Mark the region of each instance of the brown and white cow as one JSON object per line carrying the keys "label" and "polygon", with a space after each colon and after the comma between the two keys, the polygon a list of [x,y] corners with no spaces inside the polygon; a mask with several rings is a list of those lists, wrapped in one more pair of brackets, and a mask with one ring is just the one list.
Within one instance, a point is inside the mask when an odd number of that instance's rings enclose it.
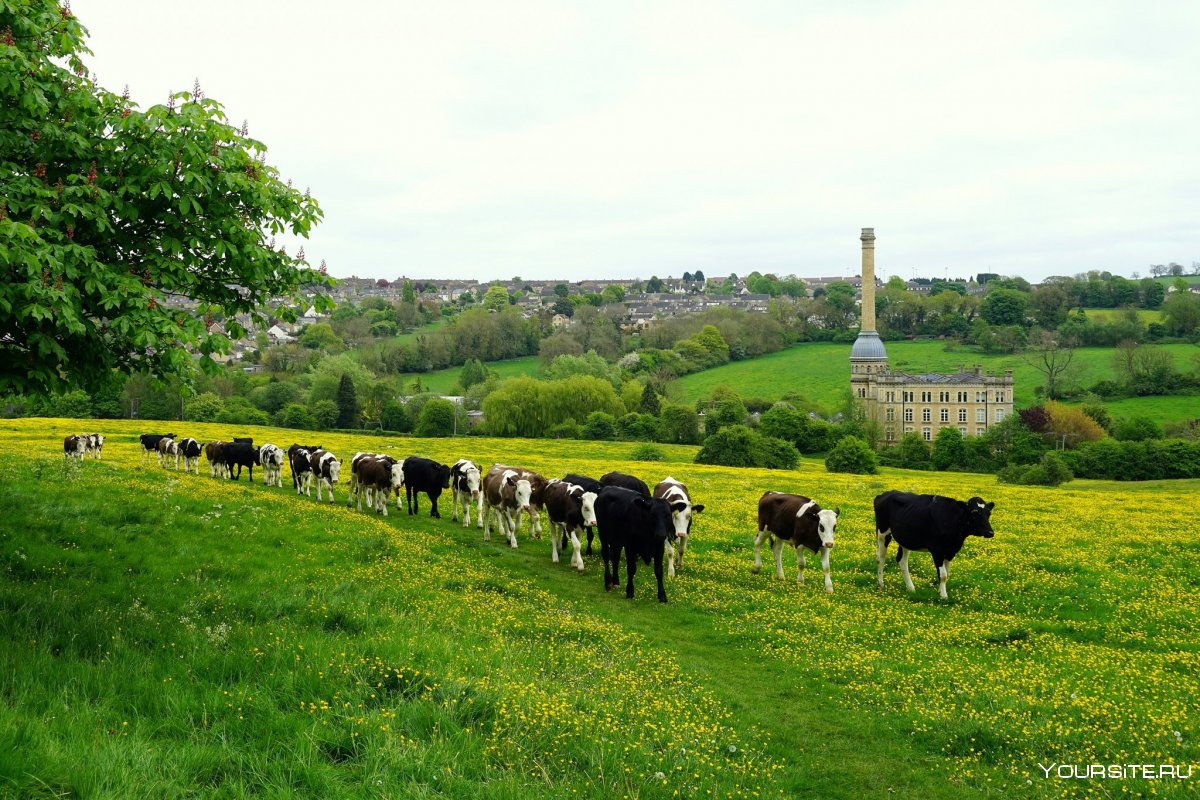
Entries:
{"label": "brown and white cow", "polygon": [[653,497],[667,501],[671,507],[676,543],[667,542],[665,549],[668,575],[674,577],[677,563],[681,569],[689,542],[691,525],[694,514],[702,512],[706,506],[702,504],[693,504],[686,486],[669,476],[655,486]]}
{"label": "brown and white cow", "polygon": [[523,468],[504,465],[494,465],[492,469],[511,470],[517,473],[518,480],[526,480],[530,485],[531,491],[529,504],[527,508],[518,509],[514,518],[514,535],[521,525],[521,517],[523,513],[528,514],[530,521],[530,532],[531,538],[540,539],[542,531],[540,511],[544,505],[544,492],[548,482],[546,478],[537,472]]}
{"label": "brown and white cow", "polygon": [[178,471],[180,453],[178,444],[174,439],[164,438],[159,440],[157,448],[158,461],[160,466],[165,469],[169,459],[174,458],[174,464],[176,471]]}
{"label": "brown and white cow", "polygon": [[310,454],[310,461],[311,467],[310,480],[317,481],[318,501],[323,500],[323,489],[327,489],[329,494],[329,502],[334,502],[334,492],[333,487],[338,483],[340,472],[340,461],[330,452],[323,450],[318,450]]}
{"label": "brown and white cow", "polygon": [[216,440],[207,443],[204,448],[205,455],[210,464],[210,477],[218,477],[227,478],[230,474],[228,466],[225,459],[224,450],[229,444],[225,442]]}
{"label": "brown and white cow", "polygon": [[157,456],[157,449],[159,441],[164,438],[175,438],[175,433],[167,434],[141,434],[139,438],[142,449],[142,463],[148,463],[151,455]]}
{"label": "brown and white cow", "polygon": [[374,508],[375,512],[388,516],[387,503],[390,496],[404,486],[403,464],[393,457],[385,455],[361,454],[352,461],[352,481],[357,499],[358,510],[362,511],[362,495],[367,494],[368,508]]}
{"label": "brown and white cow", "polygon": [[506,536],[511,548],[517,548],[516,526],[514,515],[519,512],[529,510],[532,490],[529,480],[520,477],[515,469],[495,464],[484,478],[483,496],[486,502],[486,509],[483,515],[484,523],[483,528],[485,541],[490,540],[490,525],[494,515],[499,528]]}
{"label": "brown and white cow", "polygon": [[84,458],[86,450],[86,437],[83,435],[70,435],[64,438],[64,458],[68,458],[75,459],[81,462]]}
{"label": "brown and white cow", "polygon": [[555,479],[549,481],[544,491],[545,510],[550,526],[550,539],[552,543],[552,563],[559,563],[559,535],[568,536],[573,548],[571,563],[579,572],[585,571],[579,536],[585,528],[596,524],[594,504],[597,496],[595,492],[586,491],[582,486]]}
{"label": "brown and white cow", "polygon": [[785,541],[790,542],[796,550],[798,561],[797,583],[803,584],[806,561],[803,548],[820,553],[826,591],[832,593],[833,587],[830,575],[829,556],[834,544],[834,536],[841,508],[833,510],[823,509],[814,501],[804,496],[767,491],[760,499],[758,509],[758,532],[755,538],[755,560],[753,572],[757,574],[761,569],[761,544],[769,536],[775,559],[777,577],[783,580],[785,576],[782,566],[782,548]]}

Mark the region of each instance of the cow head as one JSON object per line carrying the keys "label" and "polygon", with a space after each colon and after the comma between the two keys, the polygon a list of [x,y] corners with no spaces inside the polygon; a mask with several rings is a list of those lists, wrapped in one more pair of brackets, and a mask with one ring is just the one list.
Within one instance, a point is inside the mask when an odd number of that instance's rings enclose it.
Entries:
{"label": "cow head", "polygon": [[593,492],[583,492],[581,496],[581,510],[584,525],[588,527],[594,527],[598,525],[596,518],[594,505],[597,498],[597,494]]}
{"label": "cow head", "polygon": [[818,535],[824,548],[832,548],[835,542],[834,539],[837,523],[840,516],[840,507],[834,510],[823,509],[817,512],[817,529]]}
{"label": "cow head", "polygon": [[506,483],[514,487],[513,492],[516,504],[518,509],[529,512],[530,508],[530,503],[532,492],[532,487],[529,481],[525,479],[516,479],[515,475],[511,475],[506,478]]}
{"label": "cow head", "polygon": [[340,476],[340,463],[332,453],[326,453],[323,460],[328,472],[329,480],[331,484],[337,484]]}
{"label": "cow head", "polygon": [[676,538],[676,530],[673,518],[673,510],[667,501],[656,499],[650,499],[640,496],[634,502],[639,507],[645,509],[653,522],[652,531],[652,539],[670,542]]}
{"label": "cow head", "polygon": [[391,485],[398,495],[399,490],[404,484],[403,464],[400,462],[393,462],[390,469],[391,473]]}
{"label": "cow head", "polygon": [[984,538],[990,538],[994,537],[994,531],[990,523],[990,515],[995,506],[994,502],[985,503],[981,497],[972,497],[967,503],[968,513],[965,531],[966,535],[980,536]]}
{"label": "cow head", "polygon": [[464,474],[469,491],[473,500],[478,499],[480,488],[481,478],[478,468],[472,465],[465,469]]}
{"label": "cow head", "polygon": [[448,465],[437,465],[436,472],[438,483],[442,488],[450,488],[451,471],[451,467]]}

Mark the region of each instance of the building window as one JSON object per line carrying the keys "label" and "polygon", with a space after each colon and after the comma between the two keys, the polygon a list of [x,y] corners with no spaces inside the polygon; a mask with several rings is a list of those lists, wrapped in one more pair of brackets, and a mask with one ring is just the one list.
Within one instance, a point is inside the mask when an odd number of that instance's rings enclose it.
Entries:
{"label": "building window", "polygon": [[922,402],[932,402],[932,397],[933,393],[930,391],[923,391],[922,394]]}
{"label": "building window", "polygon": [[977,426],[976,431],[976,436],[982,436],[985,434],[986,428]]}
{"label": "building window", "polygon": [[996,394],[996,402],[1004,402],[1004,392],[999,390]]}
{"label": "building window", "polygon": [[932,433],[930,427],[926,426],[927,427],[923,427],[923,432],[922,430],[924,440],[928,442],[932,440]]}
{"label": "building window", "polygon": [[958,429],[961,435],[965,437],[966,435],[967,437],[967,427],[961,425]]}
{"label": "building window", "polygon": [[889,426],[886,430],[886,438],[888,442],[894,441],[894,428]]}
{"label": "building window", "polygon": [[886,418],[889,423],[895,420],[895,409],[889,406],[886,411]]}
{"label": "building window", "polygon": [[1005,413],[1004,409],[997,408],[995,412],[995,420],[997,423],[1002,422],[1005,417]]}
{"label": "building window", "polygon": [[866,389],[864,388],[860,388],[859,390],[859,394],[860,398],[865,398],[866,396]]}
{"label": "building window", "polygon": [[977,391],[975,401],[978,403],[985,403],[987,395],[986,391]]}
{"label": "building window", "polygon": [[940,422],[945,423],[949,423],[949,410],[944,408],[940,412]]}
{"label": "building window", "polygon": [[949,402],[950,398],[950,392],[939,392],[939,401],[944,403]]}
{"label": "building window", "polygon": [[967,409],[961,407],[958,411],[958,423],[967,423]]}
{"label": "building window", "polygon": [[986,423],[986,409],[979,408],[981,409],[976,409],[976,423]]}
{"label": "building window", "polygon": [[907,407],[904,411],[904,422],[913,422],[913,409]]}
{"label": "building window", "polygon": [[931,410],[928,408],[924,408],[922,412],[922,422],[931,422]]}
{"label": "building window", "polygon": [[963,403],[968,402],[968,392],[960,391],[958,394],[958,402]]}
{"label": "building window", "polygon": [[906,434],[909,433],[913,432],[913,426],[905,426],[905,430],[904,428]]}

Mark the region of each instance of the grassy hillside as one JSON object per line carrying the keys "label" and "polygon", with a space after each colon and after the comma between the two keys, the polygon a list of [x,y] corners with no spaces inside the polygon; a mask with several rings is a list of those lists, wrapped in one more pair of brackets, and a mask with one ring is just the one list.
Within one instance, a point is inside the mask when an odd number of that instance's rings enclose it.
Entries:
{"label": "grassy hillside", "polygon": [[[836,408],[849,383],[849,344],[804,343],[760,358],[736,362],[683,377],[672,383],[671,391],[679,401],[689,403],[709,395],[716,386],[725,385],[735,389],[741,396],[775,399],[790,391],[798,391],[808,399],[831,409]],[[913,372],[954,371],[961,365],[971,368],[974,363],[982,364],[985,372],[999,373],[1008,368],[1013,369],[1018,407],[1035,402],[1034,388],[1045,381],[1024,355],[988,355],[973,348],[959,346],[948,352],[943,341],[900,341],[885,343],[892,368]],[[1076,381],[1086,386],[1114,375],[1112,364],[1114,350],[1110,348],[1079,348],[1076,352]],[[1137,413],[1164,421],[1181,418],[1176,415],[1182,398],[1140,398],[1124,403],[1127,413]],[[1192,368],[1192,360],[1200,351],[1195,345],[1162,345],[1174,356],[1177,368],[1187,371]],[[1192,403],[1200,403],[1200,399],[1190,398]]]}
{"label": "grassy hillside", "polygon": [[[420,379],[423,390],[445,395],[453,394],[462,370],[462,365],[424,373],[403,374],[400,378],[406,388],[415,380]],[[520,358],[489,362],[485,365],[488,369],[493,370],[503,379],[523,375],[536,375],[540,367],[538,356],[529,356]]]}
{"label": "grassy hillside", "polygon": [[[1123,318],[1126,313],[1126,309],[1098,308],[1088,308],[1084,311],[1090,320],[1106,322]],[[1162,322],[1162,315],[1160,310],[1154,309],[1136,309],[1139,318],[1144,325],[1156,322]]]}
{"label": "grassy hillside", "polygon": [[[812,460],[790,473],[690,465],[691,448],[668,448],[668,464],[624,462],[629,445],[509,440],[434,440],[320,437],[344,458],[360,448],[521,463],[549,474],[621,468],[653,481],[670,472],[708,506],[696,520],[688,562],[668,585],[669,605],[654,602],[653,577],[641,567],[634,601],[604,592],[596,556],[582,575],[550,562],[548,543],[521,536],[518,551],[445,520],[395,515],[382,519],[275,489],[140,466],[133,423],[22,419],[0,425],[0,559],[0,792],[13,796],[596,797],[1057,797],[1077,791],[1080,783],[1044,777],[1040,763],[1196,763],[1200,548],[1184,510],[1200,481],[1135,486],[1077,482],[1060,491],[997,486],[990,477],[885,471],[880,477],[829,475]],[[995,499],[995,540],[971,540],[953,566],[947,602],[937,601],[928,559],[914,558],[916,595],[905,594],[893,562],[888,565],[885,591],[876,590],[870,498],[885,487]],[[823,504],[842,507],[830,596],[813,579],[798,587],[793,554],[785,554],[788,581],[749,572],[756,497],[767,488],[816,493]],[[60,437],[98,424],[111,436],[104,461],[63,468]],[[246,433],[287,446],[294,432],[196,424],[179,431],[202,438]],[[1104,793],[1144,792],[1184,798],[1183,782],[1107,781]]]}

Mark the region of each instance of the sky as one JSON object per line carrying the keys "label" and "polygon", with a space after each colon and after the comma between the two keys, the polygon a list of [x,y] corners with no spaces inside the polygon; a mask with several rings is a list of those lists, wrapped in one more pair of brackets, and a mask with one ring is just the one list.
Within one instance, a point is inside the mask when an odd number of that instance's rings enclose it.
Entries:
{"label": "sky", "polygon": [[1200,4],[1194,0],[1007,2],[738,0],[734,2],[565,1],[329,3],[304,0],[73,0],[72,9],[89,30],[90,66],[102,85],[148,107],[195,82],[268,147],[268,161],[318,199],[326,216],[305,245],[309,260],[338,276],[382,277],[567,279],[766,273],[807,277],[857,273],[861,227],[875,227],[878,275],[964,277],[988,271],[1036,280],[1095,269],[1146,276],[1150,264],[1200,262]]}

